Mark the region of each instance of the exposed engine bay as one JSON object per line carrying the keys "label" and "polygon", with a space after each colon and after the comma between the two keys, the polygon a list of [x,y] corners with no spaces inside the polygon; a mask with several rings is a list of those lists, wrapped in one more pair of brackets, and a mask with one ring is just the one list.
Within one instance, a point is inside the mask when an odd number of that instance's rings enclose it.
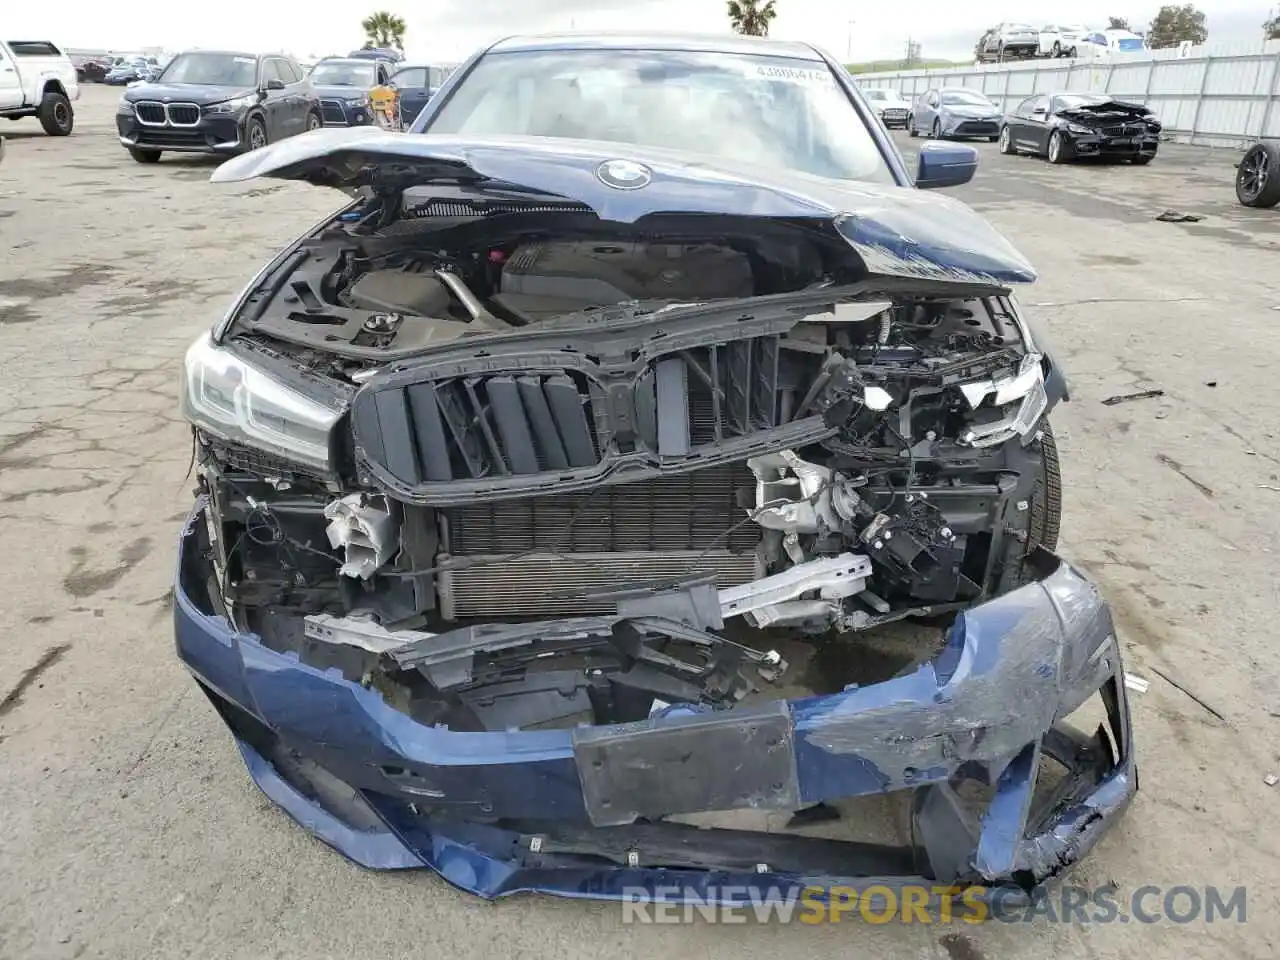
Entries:
{"label": "exposed engine bay", "polygon": [[[680,704],[694,710],[729,705],[786,670],[767,628],[797,630],[825,641],[894,620],[958,610],[1024,582],[1023,558],[1057,540],[1057,459],[1044,416],[1051,403],[1046,362],[1001,286],[868,277],[845,243],[812,224],[725,217],[671,217],[643,228],[604,223],[573,203],[450,199],[411,192],[354,208],[288,254],[248,292],[223,343],[246,365],[243,372],[209,371],[193,346],[183,393],[196,433],[215,604],[232,622],[313,663],[339,667],[418,719],[465,730],[633,721]],[[277,426],[268,405],[246,417],[258,441],[195,407],[223,403],[258,370],[292,391],[275,409],[308,410],[316,423],[304,458],[262,440]]]}

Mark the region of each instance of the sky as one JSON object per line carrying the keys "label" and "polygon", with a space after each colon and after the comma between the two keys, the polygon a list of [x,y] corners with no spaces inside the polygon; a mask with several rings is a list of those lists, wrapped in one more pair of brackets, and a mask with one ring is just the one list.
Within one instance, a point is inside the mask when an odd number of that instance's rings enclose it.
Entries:
{"label": "sky", "polygon": [[[62,0],[55,8],[38,3],[9,2],[2,21],[10,39],[48,39],[65,46],[126,51],[150,46],[172,51],[194,46],[289,52],[302,59],[348,51],[364,41],[359,21],[369,13],[383,8],[406,19],[406,53],[411,60],[460,61],[476,48],[507,34],[572,30],[639,30],[727,32],[726,0],[413,0],[366,0],[368,10],[347,0],[220,0],[214,7],[171,0]],[[868,4],[834,0],[776,0],[778,15],[769,34],[775,38],[816,42],[845,62],[901,57],[910,36],[921,43],[924,58],[967,58],[982,31],[1019,9],[1016,18],[1037,25],[1061,19],[1103,28],[1109,15],[1125,16],[1135,25],[1148,23],[1160,6],[1154,2],[1077,0],[1039,5],[1009,0],[911,0],[905,3]],[[1211,41],[1259,41],[1269,5],[1280,5],[1280,0],[1204,0],[1196,5],[1206,13]]]}

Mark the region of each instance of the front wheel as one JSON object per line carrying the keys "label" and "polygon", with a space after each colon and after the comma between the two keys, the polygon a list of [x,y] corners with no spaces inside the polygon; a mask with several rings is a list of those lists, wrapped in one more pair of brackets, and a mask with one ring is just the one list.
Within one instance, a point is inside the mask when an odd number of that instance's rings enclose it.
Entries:
{"label": "front wheel", "polygon": [[939,119],[935,119],[931,129],[931,138],[936,140],[941,139],[941,128]]}
{"label": "front wheel", "polygon": [[914,115],[909,115],[907,122],[907,132],[909,137],[914,138],[918,137],[918,131],[915,125],[915,120]]}
{"label": "front wheel", "polygon": [[1052,55],[1055,58],[1061,57],[1062,53],[1061,43],[1058,41],[1053,42]]}
{"label": "front wheel", "polygon": [[67,136],[72,132],[74,124],[74,112],[70,102],[64,94],[56,92],[48,92],[44,96],[38,109],[38,118],[46,134],[52,136]]}
{"label": "front wheel", "polygon": [[1132,158],[1131,162],[1135,165],[1148,165],[1154,158],[1154,156],[1148,155],[1143,155]]}
{"label": "front wheel", "polygon": [[306,129],[309,132],[320,129],[322,125],[321,117],[314,113],[310,113],[308,116]]}
{"label": "front wheel", "polygon": [[1247,151],[1238,168],[1235,183],[1235,192],[1240,205],[1256,208],[1270,208],[1280,203],[1280,146],[1273,142],[1258,142]]}
{"label": "front wheel", "polygon": [[268,139],[265,125],[262,119],[255,117],[249,121],[246,133],[247,142],[249,150],[255,150],[267,145]]}
{"label": "front wheel", "polygon": [[1016,153],[1016,149],[1012,143],[1011,133],[1007,125],[1002,127],[998,136],[999,152],[1006,155],[1012,155]]}
{"label": "front wheel", "polygon": [[134,161],[143,164],[153,164],[158,162],[161,157],[161,151],[149,149],[129,148],[129,152]]}
{"label": "front wheel", "polygon": [[1049,139],[1047,153],[1048,161],[1052,164],[1059,164],[1065,161],[1065,148],[1062,136],[1060,131],[1054,130]]}

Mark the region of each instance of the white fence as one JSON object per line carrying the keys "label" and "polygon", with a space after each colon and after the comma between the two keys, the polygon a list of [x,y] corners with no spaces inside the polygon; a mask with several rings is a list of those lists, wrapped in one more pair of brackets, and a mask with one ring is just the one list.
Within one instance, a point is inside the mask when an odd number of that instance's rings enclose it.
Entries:
{"label": "white fence", "polygon": [[1174,140],[1216,146],[1240,146],[1264,138],[1280,138],[1280,43],[1272,40],[1261,53],[1225,56],[1139,57],[1112,60],[1035,60],[956,68],[908,70],[859,75],[854,78],[861,87],[895,87],[910,101],[928,89],[943,86],[961,86],[982,91],[1006,112],[1031,95],[1044,92],[1071,91],[1100,93],[1149,106]]}

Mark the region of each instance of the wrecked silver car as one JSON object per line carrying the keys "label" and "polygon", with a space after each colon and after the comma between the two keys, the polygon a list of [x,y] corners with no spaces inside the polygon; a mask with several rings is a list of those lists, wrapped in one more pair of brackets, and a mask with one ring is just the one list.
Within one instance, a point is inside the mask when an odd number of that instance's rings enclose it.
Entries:
{"label": "wrecked silver car", "polygon": [[[1035,274],[1010,244],[963,204],[911,187],[899,158],[842,72],[808,48],[727,40],[706,46],[504,42],[458,71],[407,135],[362,129],[319,131],[228,161],[214,181],[272,177],[346,189],[355,199],[273,259],[186,360],[181,397],[199,462],[198,502],[183,533],[175,602],[178,652],[230,727],[261,789],[318,837],[370,868],[432,867],[454,884],[487,897],[523,890],[616,898],[627,888],[880,882],[1034,886],[1083,855],[1137,789],[1118,645],[1106,603],[1081,575],[1056,557],[1061,483],[1048,412],[1067,395],[1064,375],[1009,289]],[[791,143],[795,170],[683,143],[655,112],[676,84],[690,95],[739,89]],[[572,120],[602,125],[576,141],[492,96],[546,103],[568,76],[588,101],[596,75],[627,80],[629,129],[593,105]],[[910,841],[884,844],[815,836],[813,823],[844,815],[851,798],[892,794],[905,803]],[[873,627],[942,617],[914,655],[889,665],[864,650]],[[972,149],[948,145],[922,152],[917,186],[962,182],[973,172]],[[767,834],[691,821],[689,815],[746,810],[791,816],[787,828]],[[1083,733],[1063,721],[1089,702],[1098,713]],[[803,683],[790,665],[812,654]]]}

